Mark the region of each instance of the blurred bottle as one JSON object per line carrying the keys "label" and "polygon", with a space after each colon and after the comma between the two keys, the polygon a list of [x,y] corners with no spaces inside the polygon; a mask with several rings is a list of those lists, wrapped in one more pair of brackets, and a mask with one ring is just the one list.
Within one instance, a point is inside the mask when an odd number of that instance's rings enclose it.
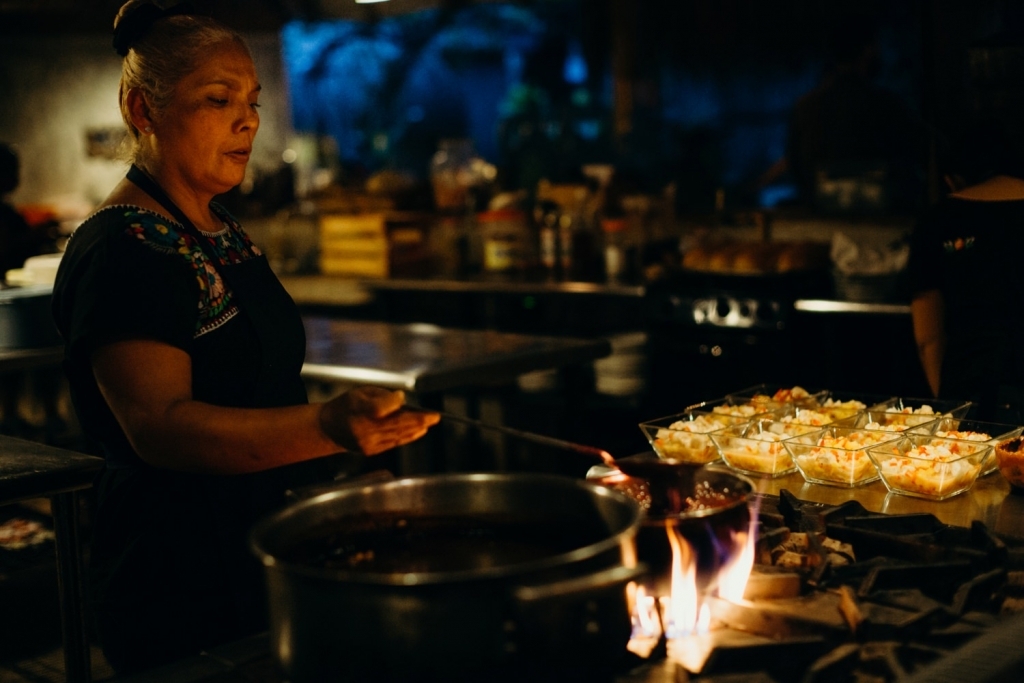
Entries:
{"label": "blurred bottle", "polygon": [[538,249],[538,260],[542,273],[547,277],[555,277],[559,263],[558,242],[558,232],[557,228],[560,215],[559,205],[549,201],[541,201],[535,206],[533,214],[535,231],[537,235]]}
{"label": "blurred bottle", "polygon": [[557,236],[559,268],[561,275],[564,279],[571,279],[574,265],[574,245],[577,217],[571,213],[565,212],[558,216]]}
{"label": "blurred bottle", "polygon": [[442,139],[439,144],[438,149],[432,157],[430,168],[430,177],[433,188],[436,208],[443,211],[449,210],[460,211],[466,206],[468,189],[474,184],[472,176],[472,161],[476,155],[472,140],[466,139]]}
{"label": "blurred bottle", "polygon": [[601,218],[601,226],[603,241],[604,271],[606,279],[610,281],[617,281],[623,279],[627,274],[627,253],[628,249],[627,234],[628,222],[623,216]]}
{"label": "blurred bottle", "polygon": [[513,208],[485,211],[476,215],[483,244],[483,271],[491,273],[505,273],[525,270],[529,263],[530,252],[529,233],[525,211]]}

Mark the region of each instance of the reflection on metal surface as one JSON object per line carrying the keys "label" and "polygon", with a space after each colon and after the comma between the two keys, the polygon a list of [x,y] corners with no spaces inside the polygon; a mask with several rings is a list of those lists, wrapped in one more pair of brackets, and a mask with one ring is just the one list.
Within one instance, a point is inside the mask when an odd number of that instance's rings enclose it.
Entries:
{"label": "reflection on metal surface", "polygon": [[909,304],[870,303],[824,300],[816,300],[808,299],[795,301],[794,306],[795,310],[806,312],[823,313],[858,313],[881,314],[896,314],[901,315],[911,313]]}
{"label": "reflection on metal surface", "polygon": [[643,298],[646,290],[643,285],[614,284],[589,282],[532,282],[494,281],[407,279],[384,279],[362,282],[364,286],[371,289],[390,290],[460,292],[521,293],[527,294],[548,293],[598,294]]}
{"label": "reflection on metal surface", "polygon": [[313,316],[304,318],[307,338],[307,352],[302,374],[307,378],[331,381],[370,383],[389,388],[417,391],[442,391],[456,387],[501,381],[514,381],[520,374],[592,361],[609,355],[612,346],[608,340],[536,336],[484,330],[460,330],[421,324],[406,325],[380,322],[340,320]]}

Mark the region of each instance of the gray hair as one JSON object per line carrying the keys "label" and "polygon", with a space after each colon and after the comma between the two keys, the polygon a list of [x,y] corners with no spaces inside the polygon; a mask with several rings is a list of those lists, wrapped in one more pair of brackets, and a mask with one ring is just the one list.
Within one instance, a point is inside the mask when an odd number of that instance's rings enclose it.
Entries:
{"label": "gray hair", "polygon": [[[128,132],[123,153],[131,163],[142,162],[143,150],[140,131],[133,125],[128,105],[128,92],[134,87],[144,92],[153,113],[157,114],[165,108],[172,98],[175,87],[182,79],[192,73],[213,48],[226,42],[233,42],[249,52],[245,42],[239,34],[208,16],[178,14],[159,18],[132,44],[123,59],[119,90],[120,111]],[[154,4],[148,0],[129,0],[121,8],[114,22],[115,29],[123,20],[145,5]]]}

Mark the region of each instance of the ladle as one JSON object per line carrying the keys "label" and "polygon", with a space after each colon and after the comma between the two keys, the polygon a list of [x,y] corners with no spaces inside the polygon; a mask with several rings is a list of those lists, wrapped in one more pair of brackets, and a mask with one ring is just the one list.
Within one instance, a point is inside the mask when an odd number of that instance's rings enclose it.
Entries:
{"label": "ladle", "polygon": [[694,475],[702,466],[686,462],[662,457],[654,453],[644,453],[617,459],[604,449],[525,431],[502,425],[498,425],[451,413],[433,410],[444,419],[483,429],[495,431],[540,444],[600,458],[606,466],[616,469],[628,476],[647,480],[652,499],[659,507],[668,511],[679,511],[684,509],[684,499],[693,488]]}

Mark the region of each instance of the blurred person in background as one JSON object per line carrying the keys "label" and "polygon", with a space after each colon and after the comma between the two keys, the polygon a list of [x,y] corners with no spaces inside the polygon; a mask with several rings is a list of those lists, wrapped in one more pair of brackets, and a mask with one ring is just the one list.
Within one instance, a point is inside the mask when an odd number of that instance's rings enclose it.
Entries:
{"label": "blurred person in background", "polygon": [[[4,199],[0,204],[0,281],[6,282],[6,271],[21,268],[27,258],[41,253],[44,237],[34,231],[22,215]],[[14,149],[9,145],[0,143],[0,198],[5,198],[20,185],[20,160]]]}
{"label": "blurred person in background", "polygon": [[901,95],[877,83],[881,65],[877,28],[873,19],[865,15],[856,15],[843,22],[829,37],[830,61],[816,87],[796,101],[791,111],[784,165],[771,171],[774,176],[787,169],[796,184],[801,202],[811,207],[822,202],[821,185],[823,178],[854,178],[881,183],[885,190],[884,202],[889,209],[917,210],[921,205],[927,145],[926,128]]}
{"label": "blurred person in background", "polygon": [[[1024,93],[1019,85],[980,81],[976,78],[972,84],[972,108],[961,128],[949,136],[942,157],[942,173],[948,194],[922,214],[913,232],[908,273],[911,286],[913,327],[921,362],[931,390],[936,397],[975,402],[972,418],[1021,425],[1024,414],[1024,281],[1019,259],[1024,250]],[[1019,58],[1021,41],[1000,36],[973,49],[991,49],[1007,59]]]}

